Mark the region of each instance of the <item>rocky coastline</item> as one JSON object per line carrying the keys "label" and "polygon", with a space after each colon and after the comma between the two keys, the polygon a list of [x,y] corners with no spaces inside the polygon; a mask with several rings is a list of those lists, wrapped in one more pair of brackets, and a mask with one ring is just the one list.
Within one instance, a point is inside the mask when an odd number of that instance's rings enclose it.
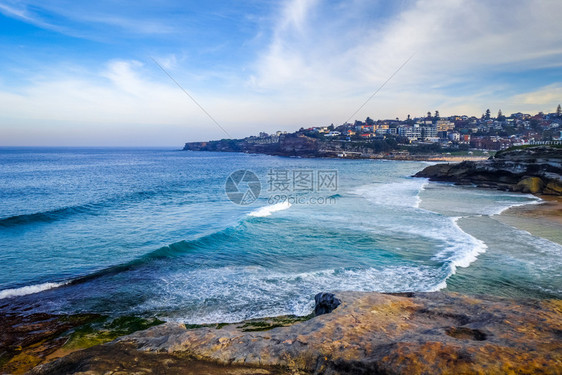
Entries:
{"label": "rocky coastline", "polygon": [[308,319],[279,321],[266,320],[195,327],[177,323],[166,323],[122,337],[112,342],[92,347],[35,367],[30,374],[84,373],[91,374],[151,373],[204,374],[447,374],[462,373],[503,374],[557,374],[562,372],[562,300],[515,300],[486,296],[476,297],[444,292],[389,294],[357,292],[341,292],[329,297],[333,311]]}
{"label": "rocky coastline", "polygon": [[[306,317],[289,316],[266,318],[230,324],[189,325],[135,317],[107,317],[89,314],[66,316],[28,313],[10,314],[0,312],[0,374],[7,374],[154,374],[421,374],[562,374],[562,299],[514,299],[491,296],[471,296],[447,292],[385,294],[373,292],[334,292],[316,295],[316,308]],[[536,194],[555,194],[560,184],[560,148],[535,147],[508,151],[480,163],[436,164],[419,173],[431,179],[505,190],[532,192],[520,188],[525,180],[539,177],[541,189]],[[560,228],[560,197],[552,196],[547,204],[520,207],[515,217],[522,218],[521,209],[532,219],[549,220],[549,224]]]}
{"label": "rocky coastline", "polygon": [[382,152],[378,152],[367,142],[327,141],[301,135],[290,134],[281,136],[277,142],[273,143],[250,142],[243,139],[234,139],[203,142],[186,142],[182,151],[239,152],[253,154],[262,154],[287,157],[316,158],[372,159],[380,159],[414,161],[431,161],[464,160],[481,160],[485,157],[466,155],[462,157],[448,155],[440,153],[431,153],[413,154],[404,150],[389,150]]}
{"label": "rocky coastline", "polygon": [[501,152],[485,161],[466,161],[456,164],[438,164],[430,166],[419,172],[414,176],[428,178],[432,181],[452,182],[463,185],[473,184],[479,187],[526,193],[562,196],[562,148],[549,146],[537,146],[533,147],[518,148]]}

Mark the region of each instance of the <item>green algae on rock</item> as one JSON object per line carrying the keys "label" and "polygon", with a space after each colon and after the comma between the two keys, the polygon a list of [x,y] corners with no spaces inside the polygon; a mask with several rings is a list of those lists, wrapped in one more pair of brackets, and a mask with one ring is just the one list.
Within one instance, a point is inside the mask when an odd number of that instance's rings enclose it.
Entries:
{"label": "green algae on rock", "polygon": [[262,331],[244,331],[245,324],[229,324],[217,330],[216,326],[190,329],[179,323],[167,323],[123,337],[111,343],[91,348],[34,369],[33,374],[54,374],[62,368],[69,370],[87,368],[94,372],[102,369],[99,364],[117,360],[122,368],[138,369],[138,364],[119,361],[114,353],[125,349],[140,356],[150,355],[150,360],[159,364],[170,359],[203,362],[219,366],[253,366],[257,373],[330,374],[454,374],[459,373],[536,374],[556,374],[562,372],[562,300],[516,300],[488,296],[476,297],[444,292],[398,294],[394,295],[362,292],[342,292],[336,294],[342,304],[332,312],[283,327],[277,327]]}

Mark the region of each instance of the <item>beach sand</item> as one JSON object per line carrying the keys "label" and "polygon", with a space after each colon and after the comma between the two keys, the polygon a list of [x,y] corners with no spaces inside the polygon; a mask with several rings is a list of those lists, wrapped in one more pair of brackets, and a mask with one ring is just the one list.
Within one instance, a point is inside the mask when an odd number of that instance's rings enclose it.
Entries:
{"label": "beach sand", "polygon": [[537,204],[533,204],[509,208],[496,218],[504,223],[515,227],[519,229],[527,231],[536,236],[542,237],[562,245],[562,197],[552,196],[539,196],[543,201]]}
{"label": "beach sand", "polygon": [[425,159],[428,161],[443,161],[455,163],[459,163],[465,161],[481,161],[486,160],[490,157],[488,156],[461,156],[439,155],[441,156],[429,157]]}

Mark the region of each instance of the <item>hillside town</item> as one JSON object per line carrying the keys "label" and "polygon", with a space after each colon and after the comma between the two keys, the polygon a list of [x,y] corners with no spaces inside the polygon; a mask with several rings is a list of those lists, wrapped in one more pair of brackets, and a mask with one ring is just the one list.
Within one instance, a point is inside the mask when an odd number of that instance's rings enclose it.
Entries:
{"label": "hillside town", "polygon": [[489,109],[480,117],[461,115],[441,117],[438,110],[425,116],[412,118],[409,114],[404,120],[398,119],[374,120],[368,117],[363,121],[357,120],[353,123],[302,128],[292,133],[277,131],[274,135],[262,132],[257,135],[238,140],[227,140],[186,143],[184,150],[251,152],[293,156],[322,156],[367,157],[449,153],[463,151],[468,152],[479,151],[483,152],[504,150],[510,147],[543,143],[552,144],[560,144],[562,137],[562,110],[559,104],[555,112],[531,114],[520,112],[504,115],[500,109],[494,117]]}

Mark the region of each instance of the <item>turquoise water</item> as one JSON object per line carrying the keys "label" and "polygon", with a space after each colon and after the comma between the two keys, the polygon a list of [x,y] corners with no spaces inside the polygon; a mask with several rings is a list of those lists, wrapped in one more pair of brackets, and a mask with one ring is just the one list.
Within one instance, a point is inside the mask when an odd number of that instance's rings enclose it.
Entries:
{"label": "turquoise water", "polygon": [[[82,312],[147,315],[190,323],[229,322],[258,317],[288,314],[306,315],[313,309],[313,295],[321,291],[352,290],[389,292],[449,290],[497,294],[509,296],[562,297],[562,246],[503,224],[493,218],[507,207],[536,202],[536,197],[433,183],[409,177],[428,164],[421,162],[282,158],[263,155],[187,152],[168,150],[96,149],[0,149],[0,304],[2,309],[65,313]],[[251,170],[262,183],[259,198],[250,205],[232,204],[224,190],[228,175],[238,170]],[[272,171],[288,171],[290,192],[273,191]],[[312,192],[296,188],[293,172],[313,175]],[[319,171],[337,175],[337,187],[318,188]],[[281,199],[289,194],[289,204]]]}

